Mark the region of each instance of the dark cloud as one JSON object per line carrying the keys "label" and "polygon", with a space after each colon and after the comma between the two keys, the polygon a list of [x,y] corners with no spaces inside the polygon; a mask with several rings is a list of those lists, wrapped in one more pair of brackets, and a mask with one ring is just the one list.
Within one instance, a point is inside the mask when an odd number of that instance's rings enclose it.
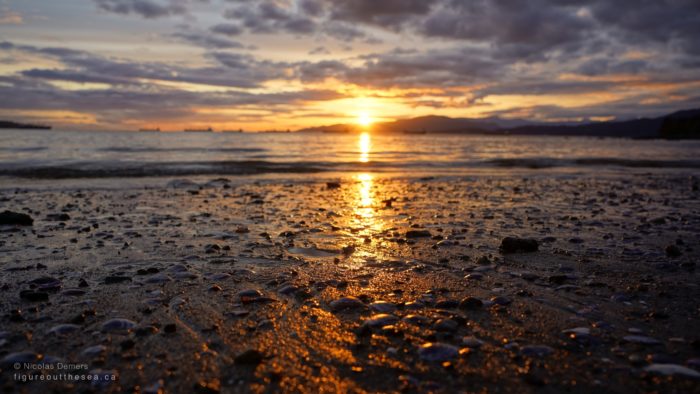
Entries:
{"label": "dark cloud", "polygon": [[212,26],[210,29],[212,32],[228,36],[235,36],[239,35],[244,31],[241,27],[235,24],[227,23],[223,23]]}
{"label": "dark cloud", "polygon": [[[87,83],[141,84],[143,80],[179,82],[226,87],[250,88],[259,87],[263,82],[284,76],[283,65],[266,62],[256,62],[251,56],[219,53],[212,55],[218,63],[209,66],[191,67],[160,62],[140,62],[109,58],[82,51],[63,48],[42,48],[31,46],[13,44],[9,42],[0,42],[0,49],[31,53],[50,57],[63,63],[67,68],[61,69],[32,69],[24,72],[25,76],[29,77]],[[223,64],[222,59],[232,59],[238,56],[240,60],[235,67]]]}
{"label": "dark cloud", "polygon": [[135,14],[145,18],[152,19],[174,15],[184,15],[187,11],[187,0],[169,0],[165,1],[149,0],[94,0],[98,7],[103,10],[114,13],[126,15]]}
{"label": "dark cloud", "polygon": [[212,35],[209,32],[195,31],[174,32],[173,37],[203,48],[214,49],[237,49],[246,48],[246,46],[237,41]]}

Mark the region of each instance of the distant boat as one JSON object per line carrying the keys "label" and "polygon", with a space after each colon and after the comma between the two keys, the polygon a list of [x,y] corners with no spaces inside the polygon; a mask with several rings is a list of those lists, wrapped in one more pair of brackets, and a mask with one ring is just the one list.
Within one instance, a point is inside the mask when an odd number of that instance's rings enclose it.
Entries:
{"label": "distant boat", "polygon": [[205,129],[186,129],[183,131],[188,132],[214,132],[214,130],[210,127],[209,127]]}
{"label": "distant boat", "polygon": [[243,129],[238,129],[240,130],[223,130],[224,133],[243,133]]}
{"label": "distant boat", "polygon": [[426,134],[426,132],[425,130],[415,131],[408,130],[404,130],[403,133],[403,134],[414,135],[421,135]]}
{"label": "distant boat", "polygon": [[141,132],[159,132],[161,131],[160,128],[142,128],[137,131]]}

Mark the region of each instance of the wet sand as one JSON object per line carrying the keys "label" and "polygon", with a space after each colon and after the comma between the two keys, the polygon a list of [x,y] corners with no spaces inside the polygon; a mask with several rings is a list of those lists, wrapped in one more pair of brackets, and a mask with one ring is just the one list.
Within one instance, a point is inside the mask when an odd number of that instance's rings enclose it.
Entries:
{"label": "wet sand", "polygon": [[[1,226],[0,387],[7,392],[75,391],[80,392],[436,392],[700,392],[699,278],[695,266],[700,250],[700,195],[697,178],[658,174],[620,176],[500,177],[397,179],[362,175],[327,181],[233,184],[225,179],[171,182],[168,187],[103,190],[5,190],[0,196],[0,209],[30,214],[33,226]],[[85,373],[116,375],[115,382],[19,382],[16,374],[54,374],[58,371],[15,369],[16,361],[36,365],[80,365]],[[538,251],[509,253],[498,249],[505,236],[536,239]]]}

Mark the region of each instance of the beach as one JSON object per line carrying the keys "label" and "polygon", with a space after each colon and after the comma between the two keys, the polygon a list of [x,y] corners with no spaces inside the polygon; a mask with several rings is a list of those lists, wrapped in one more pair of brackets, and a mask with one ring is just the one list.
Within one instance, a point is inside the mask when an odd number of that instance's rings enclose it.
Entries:
{"label": "beach", "polygon": [[[32,226],[4,225],[0,234],[2,272],[2,386],[5,391],[30,393],[73,390],[81,392],[485,392],[698,392],[699,365],[697,248],[700,230],[699,181],[691,169],[640,168],[593,169],[556,172],[552,169],[520,168],[434,175],[370,171],[249,177],[197,175],[183,177],[86,180],[25,179],[23,183],[3,184],[0,209],[30,215]],[[20,382],[16,375],[58,374],[57,370],[30,371],[14,364],[21,363],[77,365],[78,372],[101,377],[94,381]]]}

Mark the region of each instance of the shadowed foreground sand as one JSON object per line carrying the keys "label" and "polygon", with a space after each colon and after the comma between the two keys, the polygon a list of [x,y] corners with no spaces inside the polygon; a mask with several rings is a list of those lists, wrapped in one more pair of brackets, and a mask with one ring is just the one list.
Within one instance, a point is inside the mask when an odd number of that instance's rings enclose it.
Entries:
{"label": "shadowed foreground sand", "polygon": [[[31,215],[34,226],[4,226],[0,235],[2,294],[0,329],[1,387],[7,392],[77,391],[82,392],[374,392],[378,391],[615,392],[697,392],[700,373],[697,258],[700,229],[700,205],[697,179],[654,175],[619,178],[534,178],[385,179],[362,175],[335,183],[276,183],[233,185],[224,179],[199,182],[174,181],[166,188],[117,190],[3,191],[0,208]],[[60,373],[57,369],[26,370],[23,365],[85,365],[80,374],[115,375],[115,382],[19,382],[23,375]],[[506,235],[537,239],[538,252],[503,254],[497,249]]]}

